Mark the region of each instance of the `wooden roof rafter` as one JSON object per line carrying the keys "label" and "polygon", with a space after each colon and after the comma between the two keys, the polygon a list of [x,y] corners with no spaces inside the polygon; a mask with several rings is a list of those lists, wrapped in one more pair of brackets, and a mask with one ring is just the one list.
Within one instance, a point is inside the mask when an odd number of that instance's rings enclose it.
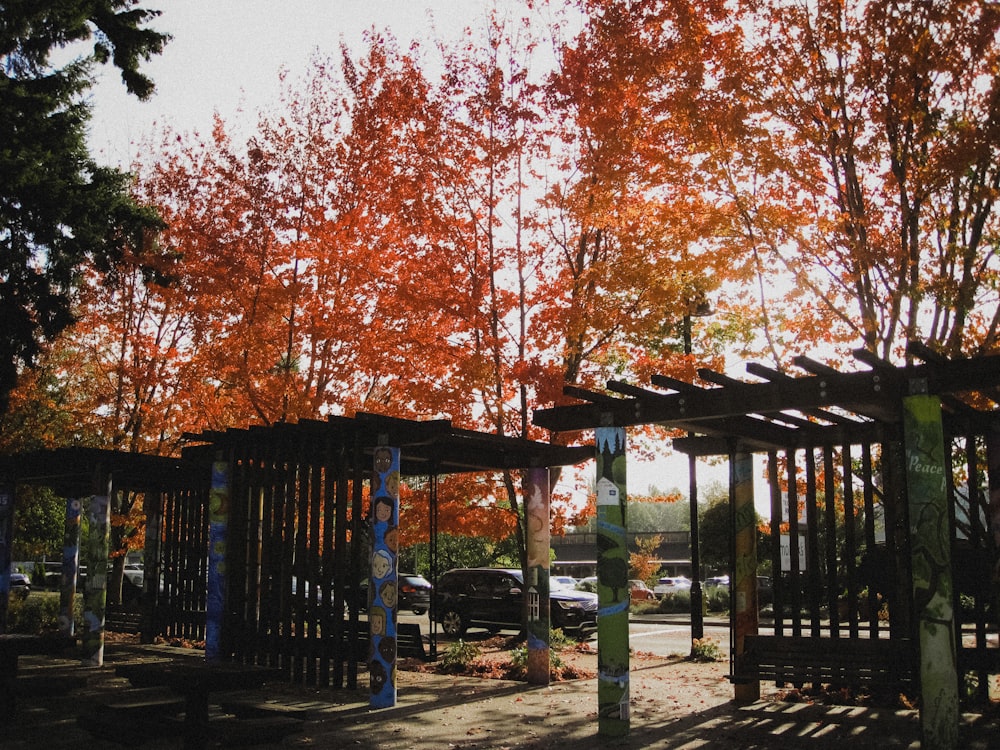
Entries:
{"label": "wooden roof rafter", "polygon": [[899,368],[859,349],[854,357],[868,369],[844,372],[806,357],[797,357],[793,362],[807,374],[800,377],[752,363],[747,365],[747,372],[761,380],[745,381],[707,370],[698,370],[699,377],[711,386],[705,387],[657,374],[649,380],[656,390],[614,380],[606,383],[609,394],[568,387],[566,393],[587,402],[538,410],[533,417],[536,424],[556,432],[580,431],[602,425],[628,426],[655,424],[685,430],[693,436],[674,440],[674,447],[700,455],[729,452],[734,446],[753,451],[879,440],[899,426],[903,395],[920,392],[940,394],[948,416],[965,420],[995,420],[994,412],[975,409],[959,397],[973,391],[996,402],[1000,389],[1000,356],[979,357],[974,360],[948,360],[913,346],[909,354],[925,361]]}
{"label": "wooden roof rafter", "polygon": [[583,462],[593,456],[592,446],[564,446],[456,428],[448,419],[413,420],[359,411],[354,417],[331,416],[326,420],[302,420],[298,422],[190,434],[185,436],[192,444],[184,450],[189,454],[232,449],[263,451],[279,460],[300,459],[316,459],[331,445],[359,451],[369,457],[379,445],[390,445],[401,448],[401,473],[406,476],[496,471],[571,465]]}

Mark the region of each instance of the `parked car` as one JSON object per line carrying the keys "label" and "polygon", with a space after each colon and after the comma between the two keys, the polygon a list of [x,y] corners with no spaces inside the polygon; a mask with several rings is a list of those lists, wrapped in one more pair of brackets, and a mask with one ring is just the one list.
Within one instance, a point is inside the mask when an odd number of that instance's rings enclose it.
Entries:
{"label": "parked car", "polygon": [[703,588],[707,591],[717,588],[728,588],[730,583],[730,579],[728,575],[723,575],[721,576],[714,576],[707,578],[704,582]]}
{"label": "parked car", "polygon": [[398,580],[399,591],[398,596],[398,610],[411,610],[415,615],[422,615],[429,609],[432,590],[432,585],[422,576],[411,573],[398,573]]}
{"label": "parked car", "polygon": [[[521,627],[523,622],[525,588],[521,571],[515,569],[474,568],[450,570],[441,575],[435,590],[436,616],[446,635],[461,636],[471,625],[493,630]],[[579,590],[550,587],[550,618],[552,627],[583,634],[595,628],[598,605],[596,594]]]}
{"label": "parked car", "polygon": [[571,589],[576,588],[578,581],[574,577],[568,576],[550,576],[550,588],[569,588]]}
{"label": "parked car", "polygon": [[654,593],[660,597],[681,591],[689,591],[691,586],[691,581],[685,577],[680,576],[674,577],[660,577],[653,589]]}
{"label": "parked car", "polygon": [[27,597],[31,589],[29,577],[26,574],[18,572],[12,572],[10,575],[10,594],[15,597],[22,598]]}
{"label": "parked car", "polygon": [[630,598],[632,603],[635,603],[657,599],[657,595],[648,586],[644,581],[636,579],[630,580],[631,592]]}
{"label": "parked car", "polygon": [[124,567],[124,577],[132,584],[140,588],[143,586],[144,574],[144,569],[143,565],[136,563],[126,563]]}

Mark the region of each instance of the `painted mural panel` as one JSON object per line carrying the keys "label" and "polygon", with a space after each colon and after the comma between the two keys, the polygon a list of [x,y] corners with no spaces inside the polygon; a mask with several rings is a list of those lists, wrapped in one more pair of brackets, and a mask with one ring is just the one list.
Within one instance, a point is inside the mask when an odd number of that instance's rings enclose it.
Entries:
{"label": "painted mural panel", "polygon": [[940,401],[937,396],[917,395],[903,398],[904,438],[906,453],[906,474],[911,530],[911,553],[915,610],[918,622],[920,660],[922,747],[926,750],[956,748],[959,719],[955,635],[945,452]]}
{"label": "painted mural panel", "polygon": [[110,507],[108,494],[91,496],[88,514],[89,532],[85,549],[85,557],[88,568],[84,598],[84,631],[82,638],[84,660],[98,666],[103,665],[109,543]]}
{"label": "painted mural panel", "polygon": [[78,499],[71,498],[67,500],[66,509],[61,574],[60,604],[58,621],[61,634],[68,636],[75,636],[74,601],[78,581],[79,567],[82,502]]}
{"label": "painted mural panel", "polygon": [[209,498],[209,544],[205,643],[206,659],[211,661],[221,659],[221,637],[226,600],[226,550],[230,502],[230,468],[228,462],[217,461],[212,464],[212,474]]}
{"label": "painted mural panel", "polygon": [[398,595],[398,559],[399,533],[398,528],[400,468],[400,452],[398,448],[382,446],[374,450],[371,495],[371,519],[373,544],[369,585],[369,658],[370,704],[373,708],[391,707],[396,704],[397,621]]}
{"label": "painted mural panel", "polygon": [[549,591],[550,555],[549,493],[548,470],[535,468],[528,471],[526,485],[526,542],[528,562],[527,578],[525,582],[528,612],[527,627],[528,639],[527,680],[533,684],[548,684],[550,672],[549,659],[550,607]]}
{"label": "painted mural panel", "polygon": [[[753,458],[751,454],[739,453],[733,456],[731,465],[733,494],[735,554],[735,566],[733,580],[735,644],[736,659],[744,652],[744,637],[758,633],[759,619],[757,578],[757,535],[753,480]],[[760,697],[760,682],[741,683],[735,686],[735,698],[742,702],[754,701]]]}
{"label": "painted mural panel", "polygon": [[597,467],[597,509],[598,647],[598,678],[599,734],[606,736],[623,736],[628,734],[630,727],[629,685],[630,681],[629,637],[629,609],[630,599],[629,568],[626,534],[626,437],[624,428],[609,427],[596,429]]}

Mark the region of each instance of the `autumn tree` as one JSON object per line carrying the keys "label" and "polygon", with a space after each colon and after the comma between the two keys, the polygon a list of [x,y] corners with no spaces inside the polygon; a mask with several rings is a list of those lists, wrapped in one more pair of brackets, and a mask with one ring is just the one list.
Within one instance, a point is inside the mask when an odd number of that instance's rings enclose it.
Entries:
{"label": "autumn tree", "polygon": [[733,233],[757,264],[763,282],[756,289],[776,360],[789,348],[828,344],[842,348],[860,346],[884,358],[897,358],[907,340],[918,340],[950,356],[986,352],[995,349],[998,321],[995,196],[1000,169],[997,147],[997,33],[1000,11],[989,3],[957,1],[922,3],[864,1],[844,3],[747,2],[731,17],[732,26],[746,31],[744,51],[724,62],[726,89],[741,120],[717,118],[704,126],[718,140],[716,182],[734,209]]}

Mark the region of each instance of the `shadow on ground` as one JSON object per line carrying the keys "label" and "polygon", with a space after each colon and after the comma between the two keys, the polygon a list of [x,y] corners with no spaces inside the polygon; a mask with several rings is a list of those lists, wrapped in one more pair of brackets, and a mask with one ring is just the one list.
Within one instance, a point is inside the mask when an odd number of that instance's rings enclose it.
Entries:
{"label": "shadow on ground", "polygon": [[[632,717],[630,735],[625,738],[598,737],[596,709],[596,680],[580,680],[533,688],[523,683],[407,672],[398,673],[398,705],[388,709],[370,710],[366,685],[357,690],[317,690],[279,683],[244,696],[297,720],[295,728],[280,739],[266,739],[262,733],[222,731],[206,736],[206,747],[243,746],[259,748],[331,748],[441,750],[481,750],[507,748],[550,750],[563,746],[596,747],[744,750],[780,748],[784,750],[832,750],[887,749],[920,747],[919,715],[916,711],[765,701],[742,706],[727,701],[693,713],[645,706]],[[140,731],[147,718],[138,712],[128,723],[97,738],[80,727],[78,716],[92,712],[105,701],[128,690],[128,682],[113,675],[116,664],[150,658],[198,658],[164,647],[109,647],[104,668],[84,667],[72,660],[22,659],[16,717],[0,736],[0,748],[7,750],[102,750],[121,747],[182,748],[180,735],[164,730],[169,724],[149,722],[150,731]],[[999,747],[996,719],[965,714],[958,748],[978,750]],[[240,722],[216,707],[211,720],[221,726],[238,727]]]}

